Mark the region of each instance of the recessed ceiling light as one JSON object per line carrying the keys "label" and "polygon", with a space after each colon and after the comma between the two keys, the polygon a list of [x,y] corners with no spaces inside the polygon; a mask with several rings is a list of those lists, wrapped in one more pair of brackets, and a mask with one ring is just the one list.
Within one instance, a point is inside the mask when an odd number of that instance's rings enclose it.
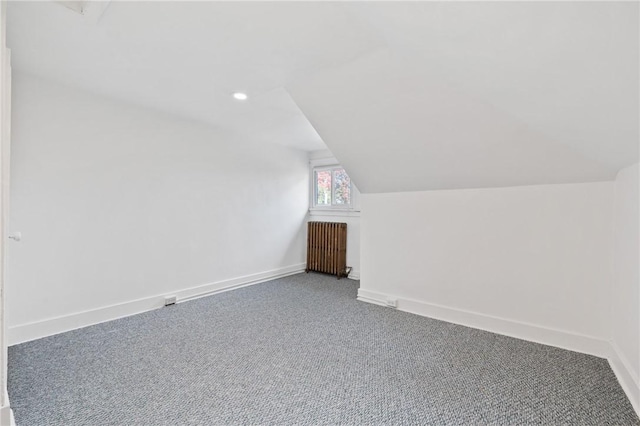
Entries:
{"label": "recessed ceiling light", "polygon": [[246,100],[248,97],[246,93],[239,92],[235,92],[234,94],[233,92],[233,97],[238,100]]}

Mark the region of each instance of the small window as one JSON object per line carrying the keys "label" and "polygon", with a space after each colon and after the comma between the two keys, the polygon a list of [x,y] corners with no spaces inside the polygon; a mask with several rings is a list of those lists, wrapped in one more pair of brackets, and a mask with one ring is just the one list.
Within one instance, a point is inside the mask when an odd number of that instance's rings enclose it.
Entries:
{"label": "small window", "polygon": [[325,208],[346,208],[350,207],[352,202],[351,191],[351,181],[348,175],[344,169],[340,167],[323,167],[314,169],[314,207]]}

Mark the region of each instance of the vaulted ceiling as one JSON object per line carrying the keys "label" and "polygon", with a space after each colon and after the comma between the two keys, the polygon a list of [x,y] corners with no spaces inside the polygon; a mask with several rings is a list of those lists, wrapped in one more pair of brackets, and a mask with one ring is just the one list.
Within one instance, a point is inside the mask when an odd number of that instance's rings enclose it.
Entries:
{"label": "vaulted ceiling", "polygon": [[[313,3],[142,1],[114,1],[105,6],[99,2],[68,2],[71,8],[52,1],[38,2],[11,2],[8,8],[8,44],[12,51],[14,69],[131,102],[234,130],[242,136],[267,143],[274,142],[309,150],[326,148],[321,139],[283,87],[296,76],[348,61],[379,46],[376,38],[341,5]],[[235,91],[247,92],[248,102],[238,102],[230,96]],[[72,9],[78,3],[87,7],[83,16]]]}
{"label": "vaulted ceiling", "polygon": [[[287,145],[308,150],[323,148],[323,140],[347,169],[362,192],[379,192],[580,182],[612,179],[620,168],[638,161],[639,121],[639,49],[638,2],[405,2],[302,3],[114,2],[97,7],[92,19],[55,3],[21,2],[9,6],[9,40],[15,69],[232,130],[244,138]],[[247,91],[250,100],[240,103],[229,96],[233,91]]]}

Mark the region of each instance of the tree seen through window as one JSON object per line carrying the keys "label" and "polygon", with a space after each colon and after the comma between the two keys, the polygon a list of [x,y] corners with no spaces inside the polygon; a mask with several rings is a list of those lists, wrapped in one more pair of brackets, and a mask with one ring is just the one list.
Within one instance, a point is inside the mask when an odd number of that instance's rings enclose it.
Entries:
{"label": "tree seen through window", "polygon": [[343,168],[323,168],[315,171],[314,175],[315,181],[315,205],[319,207],[344,206],[349,206],[351,203],[351,182],[349,176]]}

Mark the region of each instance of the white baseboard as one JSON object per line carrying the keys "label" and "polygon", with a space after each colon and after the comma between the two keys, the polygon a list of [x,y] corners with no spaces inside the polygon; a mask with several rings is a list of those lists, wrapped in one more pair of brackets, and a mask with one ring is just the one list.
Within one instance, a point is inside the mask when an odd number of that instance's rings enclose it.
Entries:
{"label": "white baseboard", "polygon": [[6,387],[3,392],[3,400],[2,404],[5,404],[0,406],[0,426],[15,426],[15,419],[13,414],[13,410],[10,408],[10,404],[8,392]]}
{"label": "white baseboard", "polygon": [[353,270],[349,273],[348,278],[354,280],[360,280],[360,271],[355,269],[351,269]]}
{"label": "white baseboard", "polygon": [[389,299],[397,300],[397,310],[413,313],[419,315],[504,335],[525,340],[589,354],[604,358],[608,357],[610,350],[609,342],[593,337],[570,332],[507,319],[469,311],[424,302],[366,290],[358,290],[358,300],[384,306]]}
{"label": "white baseboard", "polygon": [[12,409],[8,405],[6,406],[0,407],[0,426],[15,426],[15,421]]}
{"label": "white baseboard", "polygon": [[611,350],[609,358],[609,363],[623,389],[627,395],[637,414],[640,416],[640,383],[637,374],[632,367],[632,365],[626,358],[615,343],[616,342],[611,342]]}
{"label": "white baseboard", "polygon": [[181,290],[175,293],[178,299],[178,303],[223,292],[255,284],[304,272],[306,267],[306,262],[298,264],[264,272],[235,278]]}
{"label": "white baseboard", "polygon": [[383,306],[387,306],[386,302],[387,298],[384,294],[361,289],[358,289],[357,300],[377,305]]}
{"label": "white baseboard", "polygon": [[178,303],[267,281],[303,272],[306,264],[302,263],[268,271],[202,285],[149,297],[67,315],[15,326],[10,326],[7,332],[9,346],[64,332],[156,309],[164,306],[164,298],[167,294],[176,295]]}
{"label": "white baseboard", "polygon": [[387,301],[393,298],[398,303],[395,309],[423,316],[516,338],[592,355],[608,359],[610,365],[636,412],[640,417],[640,386],[631,365],[614,343],[593,337],[565,331],[458,309],[405,298],[400,298],[382,293],[359,289],[357,300],[383,306],[388,306]]}

